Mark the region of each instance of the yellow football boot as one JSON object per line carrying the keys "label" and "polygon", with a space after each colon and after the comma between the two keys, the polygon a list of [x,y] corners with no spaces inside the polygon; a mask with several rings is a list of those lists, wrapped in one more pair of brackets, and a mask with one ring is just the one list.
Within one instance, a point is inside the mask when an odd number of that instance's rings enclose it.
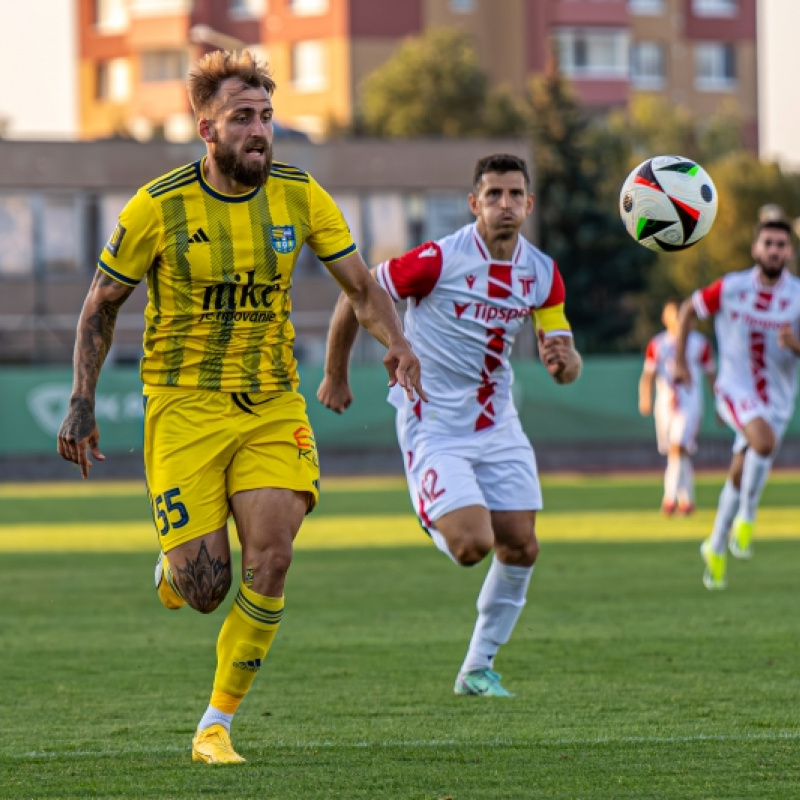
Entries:
{"label": "yellow football boot", "polygon": [[192,761],[213,764],[228,764],[245,763],[245,759],[234,751],[228,731],[221,724],[213,724],[207,728],[197,731],[192,742]]}
{"label": "yellow football boot", "polygon": [[737,517],[734,521],[731,532],[729,537],[728,546],[731,553],[735,558],[746,560],[752,558],[752,539],[754,526],[753,522],[744,520]]}
{"label": "yellow football boot", "polygon": [[177,590],[172,572],[165,554],[161,551],[155,569],[155,585],[159,599],[166,608],[173,610],[181,608],[187,603]]}
{"label": "yellow football boot", "polygon": [[705,587],[710,590],[720,590],[726,588],[726,556],[717,554],[711,549],[710,542],[707,540],[701,544],[700,550],[701,556],[706,566],[703,578],[703,582]]}

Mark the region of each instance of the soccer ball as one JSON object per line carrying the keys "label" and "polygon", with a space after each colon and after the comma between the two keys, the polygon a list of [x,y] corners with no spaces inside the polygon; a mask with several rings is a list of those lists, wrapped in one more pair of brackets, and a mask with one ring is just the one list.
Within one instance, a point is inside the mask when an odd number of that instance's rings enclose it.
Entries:
{"label": "soccer ball", "polygon": [[659,156],[647,160],[637,166],[625,180],[620,193],[620,213],[626,230],[638,243],[652,250],[669,252],[682,250],[695,244],[709,232],[717,213],[717,193],[711,178],[702,167],[689,159],[677,156]]}

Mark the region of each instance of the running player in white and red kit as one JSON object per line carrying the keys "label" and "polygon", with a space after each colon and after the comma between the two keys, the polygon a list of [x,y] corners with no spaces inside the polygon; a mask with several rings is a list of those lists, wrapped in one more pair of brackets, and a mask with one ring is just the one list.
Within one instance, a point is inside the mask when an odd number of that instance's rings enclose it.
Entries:
{"label": "running player in white and red kit", "polygon": [[[512,372],[508,357],[516,334],[533,318],[543,364],[557,383],[570,383],[578,378],[582,366],[564,313],[565,287],[555,263],[520,235],[521,226],[534,207],[526,162],[514,156],[492,155],[477,162],[469,204],[477,221],[438,241],[424,244],[375,268],[376,280],[397,300],[408,299],[404,331],[421,359],[429,402],[407,402],[393,390],[389,399],[397,408],[397,431],[414,510],[437,547],[459,565],[474,566],[494,549],[495,554],[477,601],[478,617],[469,648],[453,688],[456,694],[509,696],[493,666],[498,647],[507,642],[522,610],[538,550],[534,521],[542,501],[534,453],[520,423],[511,395]],[[339,413],[353,400],[347,381],[349,356],[358,329],[344,294],[336,306],[329,336],[325,375],[317,395],[321,402]]]}
{"label": "running player in white and red kit", "polygon": [[686,347],[693,320],[714,315],[719,352],[719,372],[715,387],[717,412],[736,433],[729,476],[722,490],[711,536],[700,548],[705,565],[704,583],[708,589],[723,589],[726,584],[726,543],[735,558],[749,558],[756,509],[782,437],[794,411],[800,350],[800,280],[785,269],[792,254],[791,226],[783,220],[768,220],[757,225],[752,251],[756,265],[748,270],[729,274],[704,289],[696,291],[682,306],[675,369],[675,381],[689,384],[691,377],[687,364]]}
{"label": "running player in white and red kit", "polygon": [[[668,299],[663,306],[662,319],[665,329],[650,340],[646,352],[644,365],[638,388],[640,412],[644,417],[654,413],[658,451],[667,457],[662,504],[662,511],[668,515],[693,513],[695,505],[694,478],[692,456],[696,449],[697,433],[702,419],[703,405],[702,375],[706,375],[712,388],[715,376],[715,366],[710,343],[701,333],[692,330],[687,341],[686,356],[692,379],[690,385],[675,385],[674,370],[680,300]],[[653,382],[656,386],[655,405],[653,401]]]}

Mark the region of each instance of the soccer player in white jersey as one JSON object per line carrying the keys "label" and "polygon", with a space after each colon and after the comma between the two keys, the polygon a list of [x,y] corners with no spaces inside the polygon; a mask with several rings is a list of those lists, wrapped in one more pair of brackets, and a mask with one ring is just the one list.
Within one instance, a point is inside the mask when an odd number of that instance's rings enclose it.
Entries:
{"label": "soccer player in white jersey", "polygon": [[746,559],[752,556],[751,543],[756,510],[780,441],[793,414],[797,389],[797,373],[800,354],[800,280],[787,271],[786,266],[792,255],[791,226],[783,220],[766,220],[757,225],[752,251],[756,264],[749,270],[731,273],[696,293],[681,306],[675,368],[675,382],[687,384],[692,380],[687,361],[687,343],[694,320],[714,315],[719,352],[719,374],[715,385],[716,403],[719,415],[736,433],[728,479],[722,490],[711,536],[701,545],[701,554],[706,566],[703,580],[707,589],[723,589],[726,585],[726,544],[734,557]]}
{"label": "soccer player in white jersey", "polygon": [[[375,268],[376,279],[396,301],[408,299],[404,330],[419,356],[426,376],[428,403],[407,402],[392,389],[389,400],[397,409],[397,432],[414,509],[436,546],[460,566],[475,566],[494,549],[494,556],[477,601],[478,617],[468,651],[454,685],[456,695],[510,696],[493,667],[497,649],[508,641],[522,609],[539,549],[534,522],[542,501],[534,453],[520,423],[511,395],[512,372],[508,357],[515,336],[531,317],[536,328],[542,362],[557,384],[571,383],[579,377],[581,365],[564,312],[565,288],[555,262],[519,234],[534,204],[526,162],[514,156],[491,155],[477,162],[469,205],[477,221],[436,242],[428,242]],[[325,371],[317,396],[324,405],[341,414],[353,400],[348,383],[349,357],[357,331],[356,320],[344,294],[336,305],[329,335]]]}
{"label": "soccer player in white jersey", "polygon": [[[662,504],[662,511],[667,515],[693,513],[695,505],[694,478],[692,456],[696,449],[697,434],[702,417],[703,403],[702,374],[706,375],[712,388],[715,376],[715,365],[709,340],[697,331],[692,331],[687,342],[686,358],[692,377],[690,385],[675,385],[673,376],[680,304],[679,300],[670,297],[664,304],[661,317],[665,330],[653,337],[648,344],[643,369],[638,388],[640,413],[644,416],[654,415],[658,452],[667,457]],[[655,405],[653,401],[653,382],[656,386]]]}

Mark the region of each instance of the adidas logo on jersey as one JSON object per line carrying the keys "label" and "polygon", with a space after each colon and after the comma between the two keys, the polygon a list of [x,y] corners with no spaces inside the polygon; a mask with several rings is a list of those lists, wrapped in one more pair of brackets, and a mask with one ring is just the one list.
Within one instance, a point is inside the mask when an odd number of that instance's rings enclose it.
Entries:
{"label": "adidas logo on jersey", "polygon": [[205,232],[202,228],[198,228],[194,235],[190,237],[189,242],[190,246],[193,243],[199,244],[200,243],[210,243],[210,240]]}

